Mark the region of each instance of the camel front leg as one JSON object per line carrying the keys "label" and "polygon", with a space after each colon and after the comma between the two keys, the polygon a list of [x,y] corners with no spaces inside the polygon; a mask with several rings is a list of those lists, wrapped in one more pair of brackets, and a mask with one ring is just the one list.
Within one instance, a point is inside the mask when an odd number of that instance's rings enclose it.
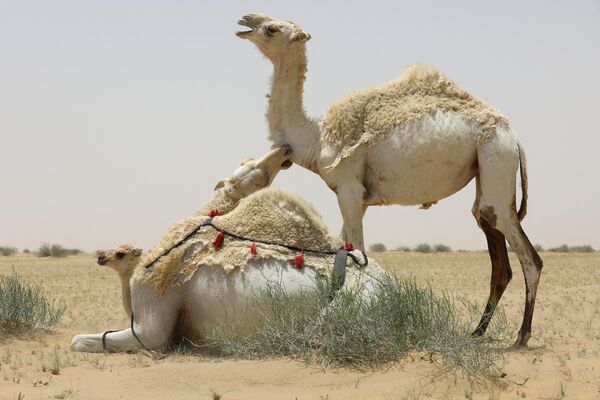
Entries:
{"label": "camel front leg", "polygon": [[338,188],[337,195],[338,202],[343,219],[342,240],[353,244],[354,247],[363,251],[365,250],[363,234],[363,228],[362,219],[366,210],[363,204],[363,199],[365,191],[363,186],[359,184],[355,184]]}
{"label": "camel front leg", "polygon": [[136,350],[144,347],[148,350],[160,350],[168,345],[177,322],[181,305],[181,292],[171,290],[164,294],[162,298],[158,298],[152,287],[134,283],[132,289],[132,304],[134,315],[133,332],[131,328],[105,334],[105,346],[103,346],[102,339],[103,333],[87,334],[76,335],[71,342],[71,347],[73,351],[94,352],[120,352]]}
{"label": "camel front leg", "polygon": [[[108,333],[107,334],[101,333],[76,335],[71,342],[71,348],[73,351],[86,352],[123,352],[137,350],[143,348],[132,333],[130,328],[125,330]],[[102,337],[105,336],[104,341],[105,345],[104,347]]]}

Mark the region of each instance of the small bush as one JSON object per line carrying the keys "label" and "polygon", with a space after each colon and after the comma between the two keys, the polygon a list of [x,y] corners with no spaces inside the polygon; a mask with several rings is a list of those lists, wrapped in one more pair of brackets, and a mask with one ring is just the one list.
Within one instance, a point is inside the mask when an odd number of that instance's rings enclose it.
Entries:
{"label": "small bush", "polygon": [[534,249],[539,252],[545,251],[544,250],[544,249],[542,245],[538,243],[534,245]]}
{"label": "small bush", "polygon": [[22,253],[23,252],[25,254],[30,254],[31,252],[31,250],[27,249],[23,249]]}
{"label": "small bush", "polygon": [[40,257],[65,257],[69,255],[77,255],[83,252],[79,249],[70,249],[66,248],[61,245],[57,244],[50,244],[45,242],[41,244],[36,254]]}
{"label": "small bush", "polygon": [[251,305],[261,311],[262,318],[241,330],[232,326],[224,326],[214,331],[208,341],[210,345],[216,347],[226,356],[245,359],[261,359],[269,357],[291,357],[323,365],[350,366],[360,369],[381,367],[397,362],[412,351],[429,353],[431,357],[446,361],[441,364],[450,369],[461,369],[471,375],[483,373],[497,372],[496,366],[503,356],[502,346],[507,345],[509,327],[501,310],[497,310],[494,318],[485,335],[478,337],[471,336],[472,329],[481,314],[465,300],[457,301],[447,296],[436,296],[430,288],[421,288],[411,281],[399,281],[389,278],[384,280],[371,299],[367,299],[350,290],[340,291],[333,302],[328,301],[329,286],[318,284],[316,290],[308,290],[298,295],[288,295],[280,284],[275,284],[260,293],[256,304]]}
{"label": "small bush", "polygon": [[426,243],[422,243],[422,244],[417,245],[414,249],[415,252],[426,253],[430,253],[432,250],[430,245]]}
{"label": "small bush", "polygon": [[561,245],[547,250],[553,252],[576,253],[586,253],[595,252],[594,248],[590,245],[569,246],[565,244]]}
{"label": "small bush", "polygon": [[401,245],[395,248],[396,251],[409,252],[413,251],[412,250],[410,247]]}
{"label": "small bush", "polygon": [[582,245],[578,246],[574,246],[570,247],[570,252],[581,253],[588,253],[593,252],[595,251],[593,247],[590,245]]}
{"label": "small bush", "polygon": [[563,252],[567,253],[570,252],[570,249],[568,245],[564,244],[556,247],[550,248],[549,247],[548,251],[553,252]]}
{"label": "small bush", "polygon": [[1,246],[0,247],[0,255],[3,256],[10,256],[14,255],[17,251],[17,249],[13,247]]}
{"label": "small bush", "polygon": [[48,301],[42,290],[39,286],[28,284],[21,279],[17,274],[12,274],[11,276],[0,276],[0,333],[6,335],[19,335],[31,332],[36,329],[51,327],[58,323],[65,310],[65,306],[61,303]]}
{"label": "small bush", "polygon": [[450,252],[452,251],[451,247],[443,244],[437,244],[433,246],[433,251],[436,252]]}
{"label": "small bush", "polygon": [[385,244],[381,243],[374,243],[369,246],[369,251],[372,252],[383,252],[387,251]]}

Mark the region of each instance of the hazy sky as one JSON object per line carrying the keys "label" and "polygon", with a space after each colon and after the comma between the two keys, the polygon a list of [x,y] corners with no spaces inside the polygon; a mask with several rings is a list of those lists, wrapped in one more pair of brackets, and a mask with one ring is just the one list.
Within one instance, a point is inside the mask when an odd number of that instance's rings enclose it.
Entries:
{"label": "hazy sky", "polygon": [[[382,83],[396,77],[406,66],[417,61],[435,65],[467,90],[503,111],[519,135],[528,157],[530,192],[529,213],[523,225],[532,242],[548,245],[589,243],[600,249],[600,57],[600,1],[505,1],[501,2],[433,1],[318,1],[54,1],[0,0],[0,244],[36,249],[43,240],[90,251],[130,241],[147,249],[154,245],[172,222],[189,215],[209,198],[216,181],[230,175],[243,158],[261,156],[269,147],[264,116],[271,66],[249,42],[234,37],[238,17],[249,12],[260,12],[299,23],[313,38],[308,44],[309,68],[305,91],[305,107],[310,116],[320,116],[331,102],[352,89]],[[428,242],[470,249],[485,248],[485,240],[470,213],[475,189],[472,184],[425,212],[415,207],[371,207],[365,218],[365,243],[382,242],[391,247]],[[273,184],[299,193],[318,207],[332,231],[338,232],[342,223],[334,195],[317,176],[296,166],[280,174]]]}

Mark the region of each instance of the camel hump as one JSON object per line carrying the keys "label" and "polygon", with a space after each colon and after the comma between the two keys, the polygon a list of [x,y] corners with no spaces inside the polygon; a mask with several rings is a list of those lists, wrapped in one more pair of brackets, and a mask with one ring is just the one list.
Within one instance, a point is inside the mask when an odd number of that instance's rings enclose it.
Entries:
{"label": "camel hump", "polygon": [[386,138],[397,128],[401,128],[409,123],[421,120],[438,110],[458,113],[478,124],[480,131],[477,139],[478,143],[488,139],[494,134],[497,124],[502,123],[508,124],[506,118],[492,107],[460,88],[450,79],[433,67],[425,65],[414,65],[409,67],[396,79],[383,85],[355,91],[333,103],[321,120],[323,144],[334,149],[336,157],[329,168],[334,168],[343,159],[352,155],[361,144],[374,144]]}
{"label": "camel hump", "polygon": [[327,228],[322,218],[313,206],[295,194],[274,188],[268,188],[259,191],[242,200],[236,208],[228,214],[215,218],[214,223],[230,232],[249,238],[257,242],[279,243],[300,248],[307,248],[329,250],[334,246],[338,245],[337,241],[329,235]]}

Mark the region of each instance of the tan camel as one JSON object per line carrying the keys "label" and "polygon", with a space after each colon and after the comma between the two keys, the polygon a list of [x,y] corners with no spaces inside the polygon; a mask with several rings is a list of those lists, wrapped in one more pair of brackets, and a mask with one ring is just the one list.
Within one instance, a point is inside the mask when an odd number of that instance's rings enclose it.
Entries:
{"label": "tan camel", "polygon": [[[537,288],[543,263],[522,229],[520,222],[526,214],[527,194],[527,179],[524,154],[517,138],[504,117],[491,107],[459,88],[449,79],[431,67],[415,66],[409,68],[397,79],[381,86],[356,91],[334,103],[320,120],[308,118],[303,107],[303,87],[307,70],[306,43],[311,36],[294,23],[276,20],[263,14],[248,14],[237,22],[250,30],[235,33],[241,38],[249,40],[273,63],[274,71],[267,113],[271,140],[275,145],[288,144],[292,149],[292,161],[318,174],[336,194],[343,219],[342,239],[364,250],[362,219],[368,206],[391,204],[430,206],[456,192],[476,177],[476,198],[472,211],[487,240],[493,270],[489,300],[475,334],[483,334],[512,275],[506,249],[505,237],[519,258],[526,279],[526,302],[523,320],[515,346],[526,346],[529,338]],[[516,174],[521,166],[522,195],[521,206],[517,213],[515,202]]]}
{"label": "tan camel", "polygon": [[109,267],[117,272],[121,281],[122,295],[122,301],[125,312],[128,317],[130,316],[132,311],[131,302],[130,280],[136,267],[141,260],[142,250],[130,244],[123,244],[114,249],[104,250],[97,252],[97,264]]}

